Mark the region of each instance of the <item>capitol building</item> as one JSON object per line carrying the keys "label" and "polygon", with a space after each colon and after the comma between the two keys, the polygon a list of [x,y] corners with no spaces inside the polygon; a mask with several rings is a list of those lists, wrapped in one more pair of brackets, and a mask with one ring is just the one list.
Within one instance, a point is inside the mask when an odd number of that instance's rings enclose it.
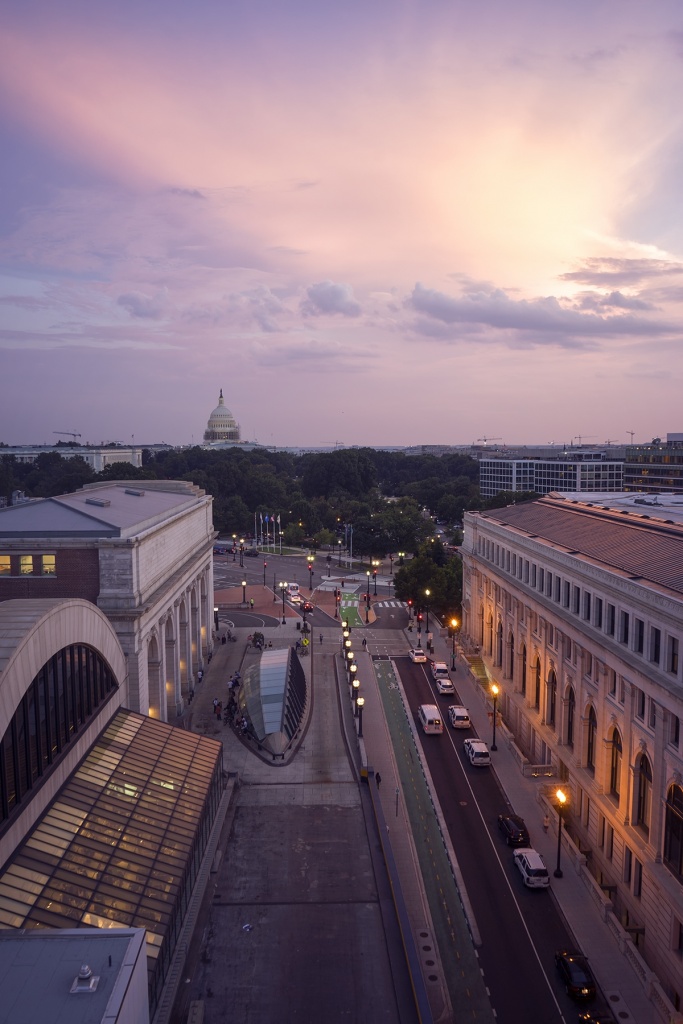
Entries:
{"label": "capitol building", "polygon": [[221,388],[218,405],[210,414],[204,436],[204,443],[225,442],[240,442],[240,429],[231,412],[224,404],[223,392]]}

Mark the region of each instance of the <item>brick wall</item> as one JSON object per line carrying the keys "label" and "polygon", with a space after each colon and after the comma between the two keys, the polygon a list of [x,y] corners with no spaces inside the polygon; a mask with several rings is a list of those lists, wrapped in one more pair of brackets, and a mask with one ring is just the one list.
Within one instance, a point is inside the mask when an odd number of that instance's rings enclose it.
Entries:
{"label": "brick wall", "polygon": [[19,576],[19,552],[12,550],[12,576],[0,576],[0,601],[16,599],[63,598],[80,598],[96,603],[99,593],[99,554],[96,548],[81,549],[75,548],[61,549],[57,547],[43,547],[39,548],[23,549],[21,553],[36,555],[35,565],[39,568],[40,560],[39,556],[43,554],[56,554],[56,574],[49,576]]}

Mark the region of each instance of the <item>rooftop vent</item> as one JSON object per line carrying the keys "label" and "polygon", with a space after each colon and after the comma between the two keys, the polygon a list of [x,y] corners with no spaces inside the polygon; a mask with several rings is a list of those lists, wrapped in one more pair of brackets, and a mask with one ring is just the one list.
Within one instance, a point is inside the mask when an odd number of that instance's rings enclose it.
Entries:
{"label": "rooftop vent", "polygon": [[92,970],[89,965],[83,964],[80,969],[79,973],[72,983],[70,990],[70,994],[85,993],[92,993],[96,991],[100,979],[99,976],[94,976]]}
{"label": "rooftop vent", "polygon": [[110,499],[89,497],[85,499],[85,503],[88,504],[100,507],[109,507],[111,503]]}
{"label": "rooftop vent", "polygon": [[145,491],[143,490],[134,489],[130,488],[126,488],[124,493],[133,496],[138,496],[140,497],[145,495]]}

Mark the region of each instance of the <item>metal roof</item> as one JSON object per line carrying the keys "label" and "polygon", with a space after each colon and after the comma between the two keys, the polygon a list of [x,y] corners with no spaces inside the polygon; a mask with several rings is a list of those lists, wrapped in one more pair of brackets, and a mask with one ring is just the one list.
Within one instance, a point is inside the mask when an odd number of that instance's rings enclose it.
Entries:
{"label": "metal roof", "polygon": [[634,503],[638,495],[630,495],[631,503],[612,508],[611,495],[601,495],[604,504],[567,500],[566,496],[551,495],[537,501],[476,513],[480,517],[506,525],[565,549],[572,554],[582,556],[625,574],[630,579],[657,584],[678,594],[683,594],[683,523],[666,518],[666,508]]}

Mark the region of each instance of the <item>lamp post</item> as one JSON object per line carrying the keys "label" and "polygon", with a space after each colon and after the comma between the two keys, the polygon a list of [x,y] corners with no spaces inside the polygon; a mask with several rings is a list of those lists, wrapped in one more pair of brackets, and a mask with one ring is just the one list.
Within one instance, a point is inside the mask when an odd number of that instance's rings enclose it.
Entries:
{"label": "lamp post", "polygon": [[263,566],[263,585],[265,589],[266,583],[266,577],[267,563],[268,562],[264,561]]}
{"label": "lamp post", "polygon": [[308,562],[309,580],[309,589],[311,593],[313,589],[312,584],[313,562],[309,560]]}
{"label": "lamp post", "polygon": [[491,748],[492,752],[497,750],[496,739],[496,729],[497,707],[497,701],[499,692],[499,688],[497,684],[493,683],[491,686],[491,691],[493,698],[493,736]]}
{"label": "lamp post", "polygon": [[340,538],[337,543],[338,543],[338,566],[341,567],[342,563],[341,559],[342,545],[342,541]]}
{"label": "lamp post", "polygon": [[394,557],[393,559],[393,554],[389,553],[390,567],[390,575],[393,575],[393,563]]}
{"label": "lamp post", "polygon": [[556,791],[556,796],[558,803],[558,837],[557,860],[557,865],[554,873],[554,877],[559,878],[563,878],[563,873],[561,867],[561,841],[564,806],[568,797],[561,788]]}
{"label": "lamp post", "polygon": [[399,550],[398,555],[399,561],[399,565],[402,566],[404,565],[404,561],[405,553]]}
{"label": "lamp post", "polygon": [[379,561],[373,560],[373,569],[374,591],[374,595],[377,596],[377,581],[378,567],[381,563]]}
{"label": "lamp post", "polygon": [[426,620],[426,624],[425,628],[427,633],[429,633],[429,598],[431,594],[430,589],[425,589],[425,600]]}
{"label": "lamp post", "polygon": [[286,625],[285,612],[285,598],[287,583],[282,580],[279,585],[281,591],[282,599],[282,625]]}
{"label": "lamp post", "polygon": [[[367,581],[367,585],[366,598],[369,599],[370,595],[370,580],[371,574],[370,570],[367,570],[366,573]],[[365,603],[369,603],[368,599]]]}
{"label": "lamp post", "polygon": [[247,582],[246,580],[242,580],[242,586],[243,592],[242,603],[246,605],[246,590]]}
{"label": "lamp post", "polygon": [[232,534],[233,546],[233,562],[237,561],[236,560],[237,542],[237,538],[236,534]]}
{"label": "lamp post", "polygon": [[362,738],[363,735],[362,730],[362,714],[365,701],[364,697],[358,697],[356,703],[357,708],[358,712],[358,737]]}
{"label": "lamp post", "polygon": [[240,567],[244,567],[244,539],[240,539]]}
{"label": "lamp post", "polygon": [[347,653],[347,665],[349,672],[351,678],[352,676],[352,668],[354,660],[354,652],[350,650]]}
{"label": "lamp post", "polygon": [[359,695],[360,683],[359,679],[354,676],[352,682],[352,690],[354,706],[354,716],[358,715],[357,703]]}
{"label": "lamp post", "polygon": [[219,609],[217,605],[215,605],[213,610],[214,612],[214,621],[215,631],[218,632],[219,626]]}
{"label": "lamp post", "polygon": [[351,663],[349,670],[350,674],[351,681],[351,685],[353,686],[353,682],[356,678],[357,669],[357,665],[355,663]]}
{"label": "lamp post", "polygon": [[274,571],[273,576],[273,602],[274,604],[277,600],[276,593],[276,574]]}
{"label": "lamp post", "polygon": [[450,623],[452,634],[452,649],[451,668],[452,672],[456,670],[455,653],[455,640],[456,630],[458,625],[458,621],[456,618],[452,618]]}

